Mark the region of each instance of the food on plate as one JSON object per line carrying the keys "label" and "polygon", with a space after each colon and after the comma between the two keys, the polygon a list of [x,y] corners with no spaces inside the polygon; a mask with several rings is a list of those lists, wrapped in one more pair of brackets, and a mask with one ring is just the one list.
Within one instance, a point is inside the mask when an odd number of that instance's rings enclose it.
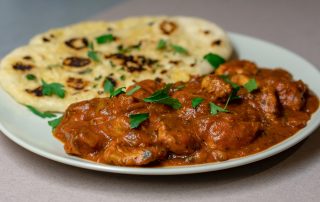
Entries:
{"label": "food on plate", "polygon": [[[127,88],[126,92],[122,91],[106,98],[97,98],[76,103],[68,107],[62,118],[55,120],[53,134],[64,143],[65,151],[69,154],[101,163],[123,166],[171,166],[197,164],[223,161],[234,158],[242,157],[262,151],[292,136],[306,125],[312,114],[318,109],[319,103],[318,99],[301,80],[294,80],[289,72],[282,69],[274,69],[258,68],[253,62],[242,60],[228,62],[220,65],[214,73],[202,76],[194,76],[188,81],[169,84],[156,80],[143,80]],[[110,86],[109,91],[113,90]]]}
{"label": "food on plate", "polygon": [[97,97],[104,97],[109,95],[106,89],[111,81],[114,88],[127,87],[146,78],[169,83],[189,80],[192,75],[203,75],[209,73],[213,70],[205,58],[207,53],[219,55],[223,61],[231,58],[232,48],[226,33],[219,27],[213,23],[198,18],[188,17],[174,17],[156,16],[154,17],[136,17],[110,22],[87,22],[51,30],[33,37],[28,45],[18,48],[5,57],[0,64],[0,72],[1,76],[0,85],[20,103],[31,106],[40,111],[62,112],[72,103]]}

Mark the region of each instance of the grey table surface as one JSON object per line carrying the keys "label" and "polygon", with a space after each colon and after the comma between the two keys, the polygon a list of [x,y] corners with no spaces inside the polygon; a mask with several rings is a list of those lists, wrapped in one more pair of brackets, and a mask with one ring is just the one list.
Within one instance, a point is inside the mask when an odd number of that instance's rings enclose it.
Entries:
{"label": "grey table surface", "polygon": [[[317,129],[308,139],[296,146],[278,155],[253,164],[227,170],[202,174],[179,176],[135,176],[104,173],[77,168],[61,164],[36,155],[20,147],[0,133],[0,201],[174,201],[320,201],[320,129]],[[116,1],[93,0],[89,1],[63,0],[48,1],[32,0],[0,0],[0,57],[4,56],[10,50],[27,42],[30,37],[51,27],[61,26],[87,19],[116,19],[136,15],[158,14],[199,16],[213,21],[230,31],[242,33],[267,40],[294,51],[308,60],[316,66],[320,68],[320,1],[314,0],[280,0],[276,1],[268,0],[261,1],[247,0],[199,0],[195,1],[179,0],[152,1],[142,0]]]}

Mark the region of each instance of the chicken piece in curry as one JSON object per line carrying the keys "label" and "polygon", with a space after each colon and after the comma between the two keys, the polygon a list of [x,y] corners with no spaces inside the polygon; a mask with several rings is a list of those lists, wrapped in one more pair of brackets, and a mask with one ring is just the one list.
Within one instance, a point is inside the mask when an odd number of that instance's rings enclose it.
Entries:
{"label": "chicken piece in curry", "polygon": [[123,166],[172,166],[198,164],[223,161],[234,158],[242,157],[262,151],[286,139],[305,127],[313,112],[317,110],[319,104],[318,99],[301,80],[295,81],[290,73],[281,69],[272,69],[258,68],[254,63],[243,60],[223,63],[214,73],[201,77],[194,77],[184,83],[180,82],[169,85],[156,80],[145,80],[137,83],[127,89],[127,93],[122,92],[110,98],[98,98],[73,104],[66,111],[61,122],[53,132],[55,136],[64,143],[65,151],[69,154],[101,163]]}

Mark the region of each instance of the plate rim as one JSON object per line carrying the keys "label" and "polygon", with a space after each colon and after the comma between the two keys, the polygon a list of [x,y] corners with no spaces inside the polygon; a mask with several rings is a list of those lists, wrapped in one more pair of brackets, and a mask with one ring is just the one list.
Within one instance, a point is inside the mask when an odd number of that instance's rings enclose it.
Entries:
{"label": "plate rim", "polygon": [[[0,129],[2,133],[15,143],[25,149],[42,157],[67,165],[92,170],[112,173],[138,175],[178,175],[200,173],[222,170],[245,165],[268,158],[292,147],[311,135],[320,125],[320,120],[315,120],[310,125],[310,121],[314,119],[320,113],[319,109],[313,113],[306,127],[301,129],[297,133],[283,141],[263,151],[240,158],[231,159],[226,161],[192,165],[185,166],[157,167],[150,168],[114,166],[115,165],[102,164],[83,159],[76,157],[72,158],[68,158],[54,154],[31,145],[16,136],[5,128],[0,121]],[[294,56],[302,60],[319,73],[320,71],[311,63],[294,52],[283,47],[268,41],[247,35],[234,32],[227,32],[230,38],[236,37],[240,38],[244,38],[248,40],[253,40],[271,45],[288,52]]]}

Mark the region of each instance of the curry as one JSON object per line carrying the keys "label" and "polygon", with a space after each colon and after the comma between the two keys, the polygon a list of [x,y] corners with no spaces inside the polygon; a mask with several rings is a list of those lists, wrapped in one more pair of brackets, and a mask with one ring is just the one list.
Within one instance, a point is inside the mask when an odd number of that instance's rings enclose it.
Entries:
{"label": "curry", "polygon": [[144,80],[128,88],[126,93],[121,89],[115,90],[111,98],[98,98],[73,104],[66,111],[61,122],[53,131],[54,135],[64,143],[65,151],[69,154],[101,163],[123,166],[170,166],[198,164],[223,161],[234,158],[242,157],[262,151],[286,139],[305,127],[313,112],[317,111],[319,103],[318,99],[301,80],[295,81],[287,71],[280,69],[272,69],[258,68],[254,63],[243,60],[223,63],[214,73],[200,77],[193,77],[187,82],[180,82],[167,85],[157,80]]}

